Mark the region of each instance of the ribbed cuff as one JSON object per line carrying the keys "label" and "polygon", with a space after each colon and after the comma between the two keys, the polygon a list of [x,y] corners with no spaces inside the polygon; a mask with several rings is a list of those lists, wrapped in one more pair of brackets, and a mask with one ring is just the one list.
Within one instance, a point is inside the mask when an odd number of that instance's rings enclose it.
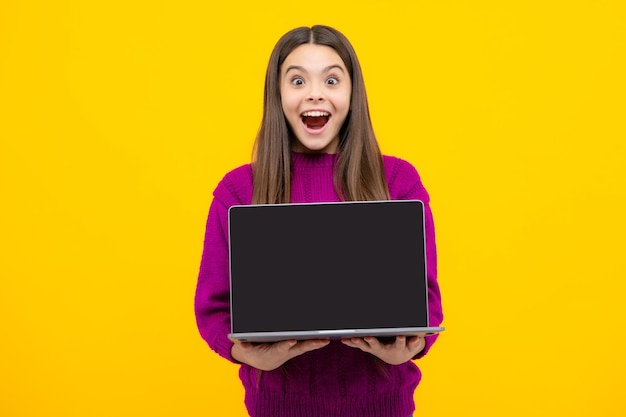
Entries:
{"label": "ribbed cuff", "polygon": [[237,364],[241,363],[233,358],[231,353],[234,342],[230,340],[227,336],[230,332],[230,325],[226,323],[215,330],[211,336],[210,341],[210,345],[213,350],[221,356],[230,361]]}

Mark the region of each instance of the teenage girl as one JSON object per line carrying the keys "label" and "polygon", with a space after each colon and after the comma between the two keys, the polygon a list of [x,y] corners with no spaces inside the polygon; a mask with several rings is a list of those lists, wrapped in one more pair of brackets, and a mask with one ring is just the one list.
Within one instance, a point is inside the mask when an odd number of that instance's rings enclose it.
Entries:
{"label": "teenage girl", "polygon": [[[339,341],[313,340],[256,344],[230,341],[227,336],[230,330],[227,213],[229,206],[245,204],[260,204],[417,199],[425,203],[429,326],[438,326],[443,320],[437,274],[434,228],[428,195],[415,168],[403,159],[381,155],[372,127],[360,64],[349,41],[337,30],[324,26],[295,28],[281,37],[271,54],[266,74],[263,118],[255,144],[255,161],[227,173],[215,190],[209,213],[195,300],[195,310],[200,333],[212,349],[229,361],[240,365],[239,375],[245,389],[245,404],[251,417],[407,417],[415,410],[413,395],[422,375],[413,360],[423,357],[438,337],[396,337],[392,343],[382,343],[376,337],[350,338]],[[311,254],[312,259],[327,256],[321,246],[318,252]]]}

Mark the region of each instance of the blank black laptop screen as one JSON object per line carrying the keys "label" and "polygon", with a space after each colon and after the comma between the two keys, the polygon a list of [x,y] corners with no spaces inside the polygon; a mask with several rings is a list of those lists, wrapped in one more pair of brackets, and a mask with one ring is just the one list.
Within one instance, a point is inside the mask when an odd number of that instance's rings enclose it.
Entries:
{"label": "blank black laptop screen", "polygon": [[242,206],[231,207],[229,214],[232,331],[236,333],[408,327],[424,327],[428,325],[423,204],[419,201],[388,201],[384,202],[365,202]]}

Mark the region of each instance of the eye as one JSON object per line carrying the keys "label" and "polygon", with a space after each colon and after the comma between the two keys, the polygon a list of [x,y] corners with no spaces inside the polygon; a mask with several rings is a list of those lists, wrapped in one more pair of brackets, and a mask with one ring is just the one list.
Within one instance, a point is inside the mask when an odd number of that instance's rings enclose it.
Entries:
{"label": "eye", "polygon": [[329,77],[326,81],[327,84],[334,85],[338,84],[339,80],[335,77]]}
{"label": "eye", "polygon": [[304,80],[302,78],[298,77],[294,77],[291,81],[292,85],[299,86],[304,84]]}

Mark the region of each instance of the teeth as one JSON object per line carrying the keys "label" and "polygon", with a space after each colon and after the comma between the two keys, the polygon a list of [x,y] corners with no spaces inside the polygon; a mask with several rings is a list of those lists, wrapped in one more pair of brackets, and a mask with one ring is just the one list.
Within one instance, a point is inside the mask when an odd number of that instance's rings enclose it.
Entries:
{"label": "teeth", "polygon": [[302,114],[302,116],[307,117],[314,117],[329,116],[329,114],[328,112],[320,111],[307,111]]}

